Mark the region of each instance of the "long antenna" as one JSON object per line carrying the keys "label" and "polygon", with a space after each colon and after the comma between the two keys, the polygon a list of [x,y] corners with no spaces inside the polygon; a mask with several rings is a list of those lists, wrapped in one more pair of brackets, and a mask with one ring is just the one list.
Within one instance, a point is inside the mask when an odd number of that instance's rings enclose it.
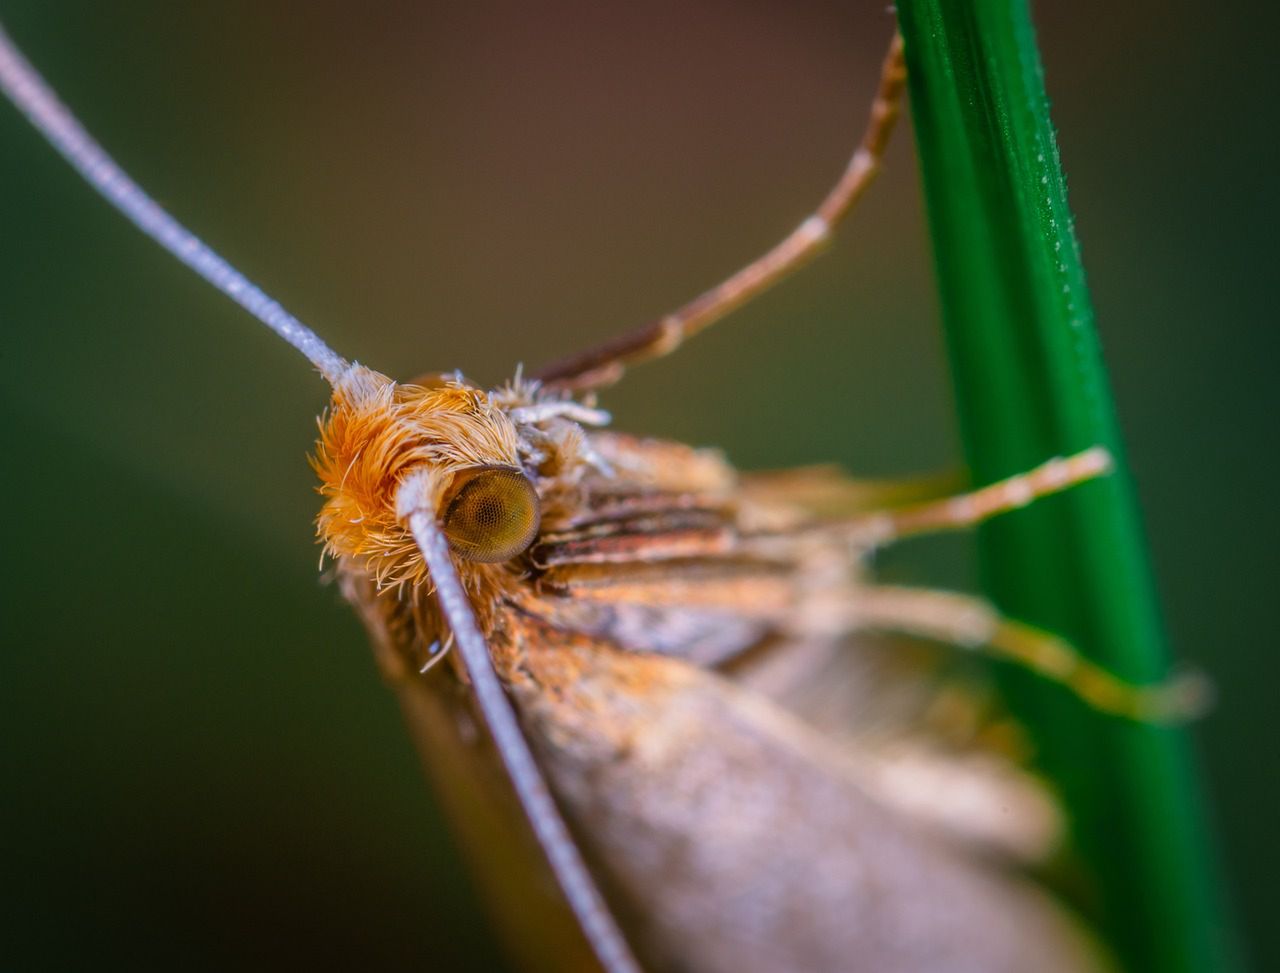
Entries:
{"label": "long antenna", "polygon": [[349,364],[318,336],[160,207],[139,185],[132,180],[83,127],[14,44],[0,24],[0,88],[84,179],[149,237],[261,321],[308,358],[332,385],[347,369]]}
{"label": "long antenna", "polygon": [[[484,716],[515,789],[565,896],[606,973],[639,973],[640,968],[604,902],[555,805],[502,688],[451,559],[447,541],[429,514],[419,511],[410,518],[411,530],[432,576],[443,613],[453,631]],[[338,381],[350,365],[325,342],[162,209],[112,159],[73,116],[0,26],[0,87],[56,149],[103,196],[150,237],[302,352],[332,385]]]}
{"label": "long antenna", "polygon": [[408,523],[435,585],[437,602],[451,629],[472,684],[474,694],[514,788],[569,905],[606,973],[640,973],[639,964],[609,911],[558,810],[518,724],[516,716],[498,679],[486,644],[453,563],[447,539],[428,510],[414,510]]}

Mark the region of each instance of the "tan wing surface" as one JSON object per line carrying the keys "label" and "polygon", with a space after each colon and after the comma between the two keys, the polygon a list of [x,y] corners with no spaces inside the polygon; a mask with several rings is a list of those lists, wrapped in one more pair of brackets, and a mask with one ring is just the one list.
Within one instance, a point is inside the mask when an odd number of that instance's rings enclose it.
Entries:
{"label": "tan wing surface", "polygon": [[984,971],[1077,971],[1105,968],[1101,954],[1084,931],[1032,883],[932,831],[873,797],[862,784],[865,774],[832,742],[767,700],[677,659],[635,656],[526,620],[510,633],[524,662],[511,676],[511,689],[553,786],[617,902],[641,954],[657,969],[713,971]]}

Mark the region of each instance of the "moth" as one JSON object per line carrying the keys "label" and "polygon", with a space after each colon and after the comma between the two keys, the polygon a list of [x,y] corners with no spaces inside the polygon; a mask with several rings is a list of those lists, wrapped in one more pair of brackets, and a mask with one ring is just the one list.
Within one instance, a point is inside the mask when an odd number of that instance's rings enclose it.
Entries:
{"label": "moth", "polygon": [[1195,706],[1194,683],[1131,687],[1091,665],[1061,640],[1002,617],[979,598],[878,584],[869,567],[873,551],[911,533],[962,528],[1108,472],[1109,456],[1096,448],[963,495],[939,496],[925,484],[875,489],[825,469],[742,475],[717,453],[613,432],[596,398],[631,366],[664,355],[816,253],[871,182],[899,111],[905,82],[900,41],[892,42],[866,130],[842,177],[810,217],[765,256],[655,324],[495,389],[476,388],[459,373],[432,374],[403,383],[346,360],[161,210],[81,128],[3,33],[0,37],[0,82],[11,99],[91,183],[139,227],[300,350],[333,387],[314,457],[324,499],[317,526],[345,593],[369,629],[375,653],[495,903],[531,969],[771,970],[1090,969],[1107,966],[1106,950],[1025,874],[1052,850],[1060,822],[1051,797],[1006,753],[985,743],[981,715],[966,715],[958,729],[940,715],[937,663],[864,644],[869,631],[914,636],[1015,659],[1106,710],[1141,719],[1181,714]]}

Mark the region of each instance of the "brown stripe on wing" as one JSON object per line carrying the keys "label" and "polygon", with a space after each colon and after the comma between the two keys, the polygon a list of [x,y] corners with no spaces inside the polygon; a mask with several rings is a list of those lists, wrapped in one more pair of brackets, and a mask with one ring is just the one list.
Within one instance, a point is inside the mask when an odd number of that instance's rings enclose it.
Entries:
{"label": "brown stripe on wing", "polygon": [[525,598],[511,606],[516,613],[533,617],[562,631],[601,640],[625,650],[674,656],[701,667],[715,667],[765,640],[773,630],[770,620],[746,617],[735,611],[713,608],[548,596]]}
{"label": "brown stripe on wing", "polygon": [[732,514],[728,511],[693,505],[682,505],[677,502],[683,498],[667,494],[654,494],[632,499],[645,500],[643,505],[632,503],[620,504],[595,516],[578,520],[572,524],[544,526],[539,539],[540,543],[587,539],[625,534],[657,535],[668,531],[692,528],[717,528],[732,525]]}
{"label": "brown stripe on wing", "polygon": [[558,516],[552,515],[543,528],[552,531],[564,531],[617,522],[646,515],[672,515],[683,512],[724,518],[730,516],[733,508],[726,498],[695,492],[675,492],[656,490],[627,490],[611,483],[608,489],[603,489],[597,484],[591,483],[573,509]]}
{"label": "brown stripe on wing", "polygon": [[538,579],[541,591],[573,597],[609,601],[694,606],[735,610],[754,617],[779,618],[794,607],[796,602],[795,577],[789,565],[749,560],[682,558],[665,561],[616,564],[574,563],[550,568]]}
{"label": "brown stripe on wing", "polygon": [[533,589],[512,599],[513,608],[566,631],[606,640],[624,649],[673,655],[703,666],[714,666],[772,637],[798,604],[796,564],[802,559],[801,545],[781,542],[760,553],[742,532],[741,511],[732,489],[733,473],[717,455],[678,444],[611,435],[592,442],[617,468],[613,477],[591,477],[582,484],[582,503],[566,518],[550,517],[529,556]]}
{"label": "brown stripe on wing", "polygon": [[628,523],[613,529],[600,526],[587,531],[547,536],[539,542],[531,553],[532,562],[543,568],[569,564],[627,563],[728,555],[737,546],[737,534],[730,527],[712,520],[704,526],[681,524],[672,518],[652,518],[645,521]]}
{"label": "brown stripe on wing", "polygon": [[572,564],[616,564],[704,557],[719,558],[733,552],[737,542],[736,513],[726,502],[701,494],[648,489],[627,493],[624,484],[609,482],[610,492],[587,491],[585,511],[567,522],[544,524],[540,537],[530,553],[530,561],[540,569]]}
{"label": "brown stripe on wing", "polygon": [[770,638],[795,606],[794,579],[783,567],[759,562],[676,558],[670,561],[615,563],[570,563],[551,567],[538,579],[536,596],[523,597],[514,607],[559,629],[606,640],[623,649],[675,656],[701,666],[715,666]]}

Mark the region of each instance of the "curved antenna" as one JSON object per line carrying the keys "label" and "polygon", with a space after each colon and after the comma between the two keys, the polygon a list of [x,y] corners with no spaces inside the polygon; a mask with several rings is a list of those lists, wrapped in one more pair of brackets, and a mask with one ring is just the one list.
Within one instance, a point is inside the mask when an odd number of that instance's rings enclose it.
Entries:
{"label": "curved antenna", "polygon": [[839,180],[810,216],[774,247],[720,283],[664,317],[534,372],[533,377],[548,386],[577,391],[595,390],[618,381],[628,366],[669,355],[694,335],[769,288],[817,254],[828,243],[835,228],[852,209],[880,170],[881,161],[900,112],[907,78],[901,34],[895,33],[883,62],[880,81],[863,136]]}
{"label": "curved antenna", "polygon": [[332,385],[348,369],[348,363],[308,328],[173,218],[121,169],[75,118],[0,26],[0,88],[57,150],[92,187],[152,239],[305,355]]}
{"label": "curved antenna", "polygon": [[471,681],[475,697],[518,798],[564,894],[597,958],[607,973],[640,973],[640,968],[590,874],[551,795],[546,782],[519,727],[515,714],[495,671],[484,636],[479,629],[468,598],[456,573],[448,543],[430,511],[417,509],[408,516],[410,530],[430,572],[441,612],[453,633],[455,643]]}

